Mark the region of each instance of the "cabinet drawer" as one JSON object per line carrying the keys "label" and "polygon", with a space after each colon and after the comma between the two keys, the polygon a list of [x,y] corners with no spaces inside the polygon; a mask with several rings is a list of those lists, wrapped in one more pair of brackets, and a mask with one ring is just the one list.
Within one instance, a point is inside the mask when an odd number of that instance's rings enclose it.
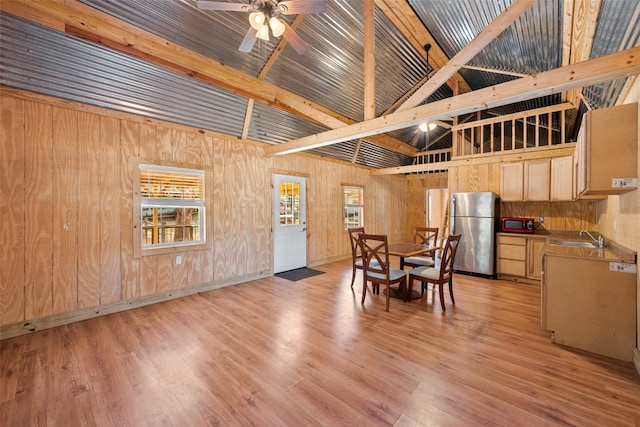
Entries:
{"label": "cabinet drawer", "polygon": [[520,261],[508,259],[497,259],[497,270],[498,274],[503,274],[517,276],[521,277],[525,277],[526,269],[526,264],[524,261]]}
{"label": "cabinet drawer", "polygon": [[497,257],[500,259],[505,259],[516,260],[524,262],[526,259],[526,246],[513,245],[507,244],[498,244],[498,250]]}
{"label": "cabinet drawer", "polygon": [[498,245],[505,244],[514,245],[525,246],[526,244],[527,239],[526,237],[518,236],[511,236],[499,235],[497,241]]}

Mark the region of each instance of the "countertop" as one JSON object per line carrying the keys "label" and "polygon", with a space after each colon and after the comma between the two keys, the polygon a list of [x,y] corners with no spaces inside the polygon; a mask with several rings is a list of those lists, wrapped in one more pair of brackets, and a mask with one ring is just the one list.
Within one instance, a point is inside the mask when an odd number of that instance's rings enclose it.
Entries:
{"label": "countertop", "polygon": [[[579,233],[568,233],[551,233],[548,240],[543,249],[543,254],[559,256],[584,258],[598,261],[628,263],[636,264],[637,260],[637,256],[636,252],[622,246],[608,239],[604,235],[605,248],[590,248],[566,246],[554,244],[550,243],[556,240],[569,240],[593,242],[588,236],[580,236]],[[595,237],[598,234],[592,232]]]}
{"label": "countertop", "polygon": [[[535,233],[513,233],[497,232],[501,235],[509,235],[527,237],[546,237],[548,240],[543,249],[543,254],[566,257],[575,257],[608,262],[637,263],[637,253],[610,240],[603,236],[605,241],[605,247],[601,249],[558,245],[548,243],[554,240],[565,240],[593,242],[587,235],[581,236],[578,231],[535,230]],[[595,237],[599,235],[595,232],[591,232]]]}

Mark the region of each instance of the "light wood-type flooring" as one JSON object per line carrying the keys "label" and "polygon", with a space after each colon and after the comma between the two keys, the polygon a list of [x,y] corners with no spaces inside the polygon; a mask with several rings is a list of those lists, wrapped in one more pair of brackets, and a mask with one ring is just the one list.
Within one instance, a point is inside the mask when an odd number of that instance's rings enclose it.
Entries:
{"label": "light wood-type flooring", "polygon": [[364,308],[360,303],[361,279],[350,289],[350,261],[342,261],[313,267],[327,273],[298,282],[272,277],[0,341],[0,426],[508,426],[640,426],[640,377],[633,365],[553,345],[539,323],[540,301],[539,286],[455,275],[456,307],[452,307],[446,294],[447,310],[443,316],[436,291],[408,304],[393,298],[389,313],[384,311],[384,296],[368,294]]}

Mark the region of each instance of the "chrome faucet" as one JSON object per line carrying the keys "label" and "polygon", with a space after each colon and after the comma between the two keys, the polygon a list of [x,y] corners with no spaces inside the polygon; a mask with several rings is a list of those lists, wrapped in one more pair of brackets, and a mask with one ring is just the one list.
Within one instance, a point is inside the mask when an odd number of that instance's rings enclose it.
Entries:
{"label": "chrome faucet", "polygon": [[582,236],[584,232],[585,233],[593,240],[598,243],[598,247],[601,248],[605,247],[604,246],[604,240],[602,236],[600,235],[599,234],[598,239],[594,238],[589,231],[585,230],[581,230],[579,233],[580,236]]}

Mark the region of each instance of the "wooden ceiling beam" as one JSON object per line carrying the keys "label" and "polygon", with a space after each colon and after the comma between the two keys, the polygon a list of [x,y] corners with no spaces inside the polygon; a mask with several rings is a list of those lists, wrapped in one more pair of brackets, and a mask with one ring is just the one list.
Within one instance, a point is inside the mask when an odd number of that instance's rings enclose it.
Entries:
{"label": "wooden ceiling beam", "polygon": [[[32,21],[38,16],[37,23],[51,23],[52,28],[59,30],[62,26],[69,31],[95,42],[155,64],[174,70],[237,94],[291,113],[327,127],[333,129],[355,124],[355,120],[349,119],[318,104],[224,65],[205,56],[198,54],[178,45],[74,0],[66,0],[62,3],[52,0],[25,1],[11,0],[1,0],[0,10]],[[367,138],[368,142],[411,157],[418,149],[412,146],[387,135],[372,135]]]}
{"label": "wooden ceiling beam", "polygon": [[[564,31],[563,38],[563,65],[573,64],[590,59],[599,14],[601,6],[601,0],[565,0],[564,5],[565,10],[564,15],[563,27]],[[582,98],[582,88],[567,91],[563,96],[563,100],[570,102],[577,108]]]}
{"label": "wooden ceiling beam", "polygon": [[308,150],[358,138],[365,138],[374,134],[387,132],[417,125],[422,122],[440,120],[509,104],[616,79],[640,74],[640,45],[632,48],[622,51],[515,80],[412,108],[351,125],[283,143],[276,146],[269,147],[264,151],[268,155],[280,155]]}
{"label": "wooden ceiling beam", "polygon": [[516,0],[509,6],[485,28],[469,43],[462,49],[433,75],[429,78],[425,84],[403,103],[398,109],[399,111],[414,107],[423,103],[428,97],[439,89],[443,85],[465,65],[518,18],[525,11],[537,0]]}
{"label": "wooden ceiling beam", "polygon": [[[439,45],[408,3],[407,1],[389,0],[375,0],[375,4],[396,27],[415,49],[424,57],[426,56],[425,46],[430,43],[431,47],[429,54],[430,65],[436,70],[442,68],[449,62],[449,58]],[[450,78],[449,83],[452,87],[457,83],[461,92],[467,92],[472,91],[470,87],[460,74],[456,73]],[[426,76],[424,81],[418,82],[417,87],[421,86],[426,80]],[[408,91],[412,93],[418,88]]]}

